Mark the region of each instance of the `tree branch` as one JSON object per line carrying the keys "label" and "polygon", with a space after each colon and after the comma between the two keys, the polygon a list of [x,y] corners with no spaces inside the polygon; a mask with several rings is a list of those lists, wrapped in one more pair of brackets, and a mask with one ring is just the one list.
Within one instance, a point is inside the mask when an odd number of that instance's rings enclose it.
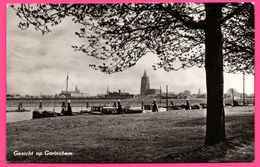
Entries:
{"label": "tree branch", "polygon": [[205,25],[205,20],[203,20],[196,22],[186,15],[180,14],[179,12],[172,10],[170,9],[172,8],[169,8],[161,6],[163,9],[173,17],[184,24],[184,26],[188,27],[186,28],[195,29],[204,29]]}
{"label": "tree branch", "polygon": [[235,9],[235,10],[228,14],[220,20],[219,19],[219,24],[221,24],[228,20],[229,19],[243,11],[245,8],[244,6],[239,6],[239,7]]}

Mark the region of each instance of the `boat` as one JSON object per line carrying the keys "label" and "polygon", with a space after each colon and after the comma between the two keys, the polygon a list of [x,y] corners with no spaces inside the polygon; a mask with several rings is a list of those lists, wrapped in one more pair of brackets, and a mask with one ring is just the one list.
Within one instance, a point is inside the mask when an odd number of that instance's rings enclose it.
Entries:
{"label": "boat", "polygon": [[39,103],[39,107],[34,110],[32,114],[32,119],[45,118],[50,117],[54,117],[61,116],[61,114],[59,113],[54,112],[56,111],[51,111],[43,110],[42,104],[41,100]]}
{"label": "boat", "polygon": [[119,114],[118,111],[118,107],[103,107],[101,111],[103,114]]}
{"label": "boat", "polygon": [[61,109],[62,107],[61,114],[64,116],[70,116],[74,115],[72,113],[72,109],[70,104],[70,100],[68,98],[68,86],[69,76],[67,72],[66,83],[66,89],[65,93],[66,101],[64,101],[63,100],[62,105]]}
{"label": "boat", "polygon": [[85,110],[81,110],[80,113],[90,113],[91,111],[91,107],[87,107]]}
{"label": "boat", "polygon": [[102,115],[103,114],[102,111],[103,107],[101,106],[91,106],[91,112],[90,110],[89,114],[94,115]]}
{"label": "boat", "polygon": [[158,107],[158,112],[166,112],[167,110],[167,108],[163,107]]}
{"label": "boat", "polygon": [[143,113],[144,109],[143,111],[142,107],[129,107],[131,108],[127,108],[124,113],[129,114],[142,113]]}
{"label": "boat", "polygon": [[90,113],[91,109],[91,107],[90,107],[88,102],[86,102],[86,109],[81,110],[80,113]]}
{"label": "boat", "polygon": [[13,110],[7,110],[7,112],[29,112],[31,111],[24,108],[22,102],[20,102],[17,109]]}
{"label": "boat", "polygon": [[40,118],[54,117],[61,116],[68,116],[75,115],[79,114],[77,113],[72,114],[72,110],[70,104],[70,99],[69,101],[67,96],[68,88],[68,83],[69,77],[67,73],[66,84],[66,103],[64,100],[62,103],[61,109],[62,107],[61,113],[59,113],[55,112],[55,107],[56,103],[55,102],[53,111],[49,111],[43,110],[41,101],[40,100],[39,107],[33,111],[33,119]]}
{"label": "boat", "polygon": [[48,111],[44,110],[45,111],[33,111],[33,119],[42,118],[53,117],[62,116],[60,114],[52,111]]}
{"label": "boat", "polygon": [[207,104],[205,103],[200,103],[201,108],[203,109],[207,108]]}

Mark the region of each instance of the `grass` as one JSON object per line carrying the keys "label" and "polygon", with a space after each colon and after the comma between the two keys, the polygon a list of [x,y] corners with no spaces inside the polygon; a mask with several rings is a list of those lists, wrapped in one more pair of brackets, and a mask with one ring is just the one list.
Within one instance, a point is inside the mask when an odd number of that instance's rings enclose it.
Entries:
{"label": "grass", "polygon": [[[226,125],[227,143],[221,143],[215,146],[207,147],[203,147],[205,131],[205,110],[175,111],[171,111],[159,113],[153,113],[121,115],[83,115],[32,120],[11,123],[7,123],[7,161],[12,162],[43,162],[106,163],[137,162],[232,162],[237,161],[250,162],[254,160],[254,110],[253,106],[242,107],[226,108]],[[52,156],[48,155],[36,156],[13,156],[14,150],[23,151],[31,151],[38,152],[47,150],[54,151],[58,151],[73,152],[73,156]]]}

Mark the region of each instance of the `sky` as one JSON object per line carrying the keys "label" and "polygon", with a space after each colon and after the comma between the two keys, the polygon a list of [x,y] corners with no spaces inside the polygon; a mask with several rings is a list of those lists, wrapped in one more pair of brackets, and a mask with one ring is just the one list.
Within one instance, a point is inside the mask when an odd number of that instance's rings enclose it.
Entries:
{"label": "sky", "polygon": [[[105,74],[94,70],[87,65],[94,63],[100,63],[95,59],[90,57],[80,52],[75,52],[71,46],[84,44],[82,40],[75,36],[75,31],[79,30],[80,26],[71,22],[69,18],[62,21],[62,23],[54,27],[51,27],[52,32],[46,35],[42,36],[41,32],[38,32],[31,28],[22,31],[18,27],[19,20],[14,11],[7,7],[7,61],[6,65],[7,77],[7,94],[12,94],[16,93],[20,94],[41,95],[39,94],[50,95],[59,94],[65,87],[65,80],[68,71],[71,82],[69,82],[69,89],[74,90],[76,84],[81,91],[90,95],[105,94],[108,86],[110,91],[120,90],[136,94],[140,93],[141,78],[145,69],[150,79],[150,87],[159,89],[161,85],[163,92],[168,84],[169,91],[177,93],[184,90],[189,90],[193,93],[198,93],[199,88],[203,94],[206,92],[205,69],[192,68],[183,70],[168,72],[161,70],[153,71],[152,65],[156,63],[158,59],[156,55],[148,54],[141,58],[135,66],[122,72],[111,74]],[[243,89],[242,74],[230,74],[224,73],[224,91],[230,88],[234,88],[240,93]],[[245,75],[245,92],[249,94],[254,93],[254,75]]]}

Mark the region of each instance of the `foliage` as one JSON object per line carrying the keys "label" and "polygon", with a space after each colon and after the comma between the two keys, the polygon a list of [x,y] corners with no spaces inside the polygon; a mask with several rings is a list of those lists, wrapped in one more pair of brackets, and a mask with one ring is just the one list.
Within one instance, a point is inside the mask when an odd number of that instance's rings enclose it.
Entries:
{"label": "foliage", "polygon": [[[140,58],[148,53],[152,53],[158,55],[158,63],[153,66],[155,69],[162,68],[167,71],[182,69],[196,66],[199,67],[204,67],[205,51],[204,37],[205,19],[205,9],[204,4],[196,3],[170,3],[160,4],[155,4],[59,4],[40,4],[36,5],[24,4],[11,6],[22,20],[19,24],[20,29],[27,29],[30,25],[43,34],[51,32],[50,27],[57,25],[66,17],[71,17],[74,22],[80,25],[80,30],[74,34],[80,38],[84,38],[87,42],[80,46],[71,46],[77,51],[81,51],[87,55],[99,59],[102,63],[98,65],[92,63],[90,66],[103,72],[110,73],[122,71],[135,65]],[[223,17],[219,22],[222,26],[224,61],[225,71],[230,72],[254,73],[254,9],[252,3],[227,3],[222,5]]]}
{"label": "foliage", "polygon": [[227,90],[226,95],[228,98],[235,97],[240,97],[241,96],[241,92],[240,94],[236,89],[232,88],[231,88]]}
{"label": "foliage", "polygon": [[190,97],[191,96],[191,92],[189,90],[185,90],[181,92],[178,94],[179,99],[180,98],[182,98],[186,99]]}

